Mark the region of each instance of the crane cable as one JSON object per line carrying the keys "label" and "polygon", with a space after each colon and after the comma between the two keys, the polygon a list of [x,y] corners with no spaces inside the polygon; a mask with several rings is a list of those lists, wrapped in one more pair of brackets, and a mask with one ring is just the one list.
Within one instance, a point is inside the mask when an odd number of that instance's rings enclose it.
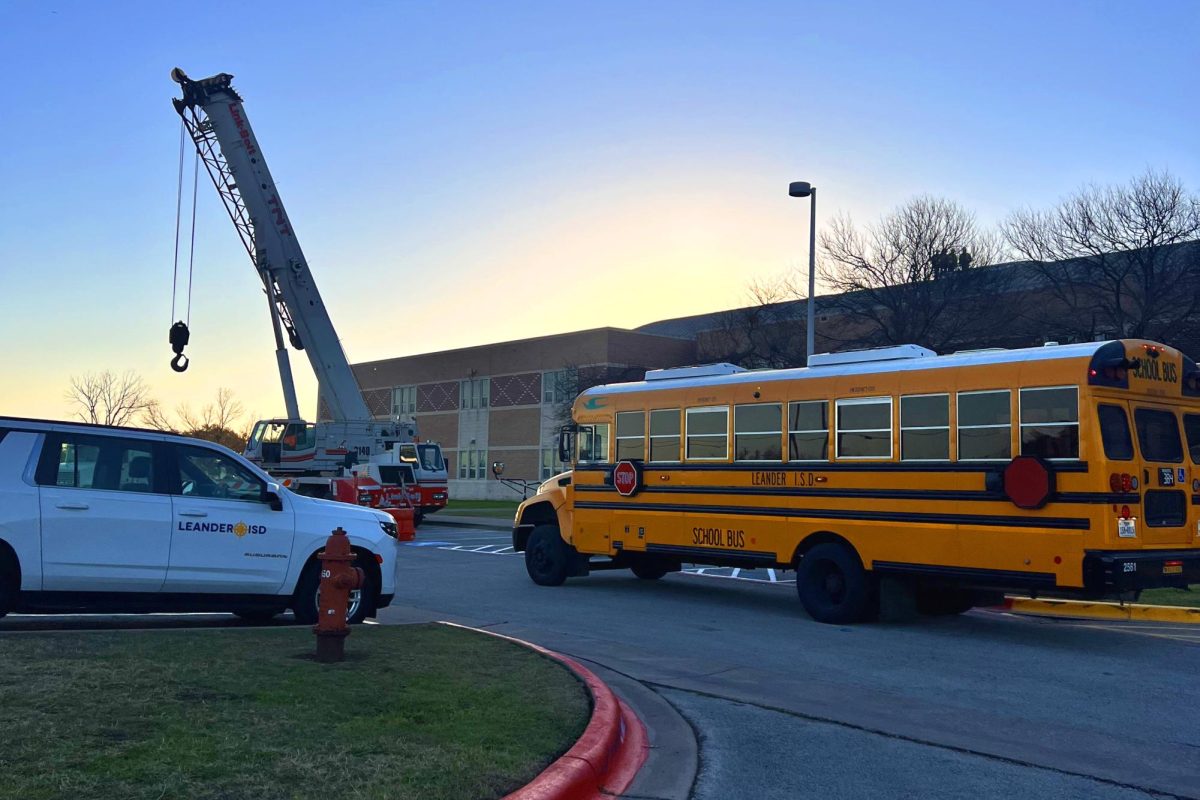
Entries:
{"label": "crane cable", "polygon": [[[186,308],[184,319],[172,322],[169,333],[169,341],[175,354],[170,363],[173,370],[180,373],[186,371],[190,362],[182,352],[190,338],[190,316],[194,262],[199,153],[197,153],[194,161],[189,256],[187,277]],[[171,308],[171,319],[175,320],[179,279],[179,250],[182,215],[182,194],[185,153],[185,125],[181,118],[177,184],[177,199]]]}

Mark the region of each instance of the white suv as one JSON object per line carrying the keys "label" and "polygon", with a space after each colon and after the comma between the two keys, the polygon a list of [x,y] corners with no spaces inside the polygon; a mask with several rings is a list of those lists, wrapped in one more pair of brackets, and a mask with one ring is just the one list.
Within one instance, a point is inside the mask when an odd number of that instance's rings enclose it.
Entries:
{"label": "white suv", "polygon": [[299,622],[316,622],[319,565],[315,557],[334,528],[344,528],[368,580],[365,589],[352,595],[350,621],[357,622],[390,603],[394,595],[398,547],[395,522],[388,515],[368,508],[306,498],[280,487],[265,473],[225,447],[185,437],[135,429],[0,417],[0,612],[93,612],[220,611],[263,620],[291,608]]}

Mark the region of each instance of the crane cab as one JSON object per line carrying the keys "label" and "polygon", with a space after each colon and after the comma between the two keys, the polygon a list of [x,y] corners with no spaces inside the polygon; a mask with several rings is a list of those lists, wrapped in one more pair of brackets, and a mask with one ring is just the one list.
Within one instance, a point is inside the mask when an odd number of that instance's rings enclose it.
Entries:
{"label": "crane cab", "polygon": [[272,419],[256,421],[244,451],[245,457],[269,470],[281,467],[285,469],[290,465],[300,468],[311,463],[316,455],[317,438],[314,424],[298,419]]}

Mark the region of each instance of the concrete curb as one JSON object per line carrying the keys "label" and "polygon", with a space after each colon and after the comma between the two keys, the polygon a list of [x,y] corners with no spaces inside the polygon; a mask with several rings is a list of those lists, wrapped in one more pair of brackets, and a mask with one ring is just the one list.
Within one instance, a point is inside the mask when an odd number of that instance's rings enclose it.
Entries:
{"label": "concrete curb", "polygon": [[595,674],[573,659],[525,641],[494,632],[448,622],[440,622],[450,627],[462,628],[518,643],[565,665],[585,684],[592,698],[592,716],[582,735],[574,745],[526,786],[506,796],[503,800],[597,800],[619,795],[631,784],[647,757],[649,747],[646,730],[640,719]]}
{"label": "concrete curb", "polygon": [[1122,604],[1085,601],[1008,597],[1001,608],[1015,613],[1035,615],[1130,621],[1149,621],[1200,625],[1200,608],[1133,604]]}

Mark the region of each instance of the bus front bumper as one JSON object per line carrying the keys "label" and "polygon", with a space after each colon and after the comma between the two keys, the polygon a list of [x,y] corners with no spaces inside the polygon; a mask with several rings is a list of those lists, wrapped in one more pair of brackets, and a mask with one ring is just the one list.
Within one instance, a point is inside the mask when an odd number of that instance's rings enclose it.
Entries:
{"label": "bus front bumper", "polygon": [[1200,549],[1184,550],[1110,551],[1090,551],[1085,554],[1083,564],[1084,585],[1087,592],[1107,595],[1139,590],[1167,587],[1185,588],[1190,584],[1200,583]]}

